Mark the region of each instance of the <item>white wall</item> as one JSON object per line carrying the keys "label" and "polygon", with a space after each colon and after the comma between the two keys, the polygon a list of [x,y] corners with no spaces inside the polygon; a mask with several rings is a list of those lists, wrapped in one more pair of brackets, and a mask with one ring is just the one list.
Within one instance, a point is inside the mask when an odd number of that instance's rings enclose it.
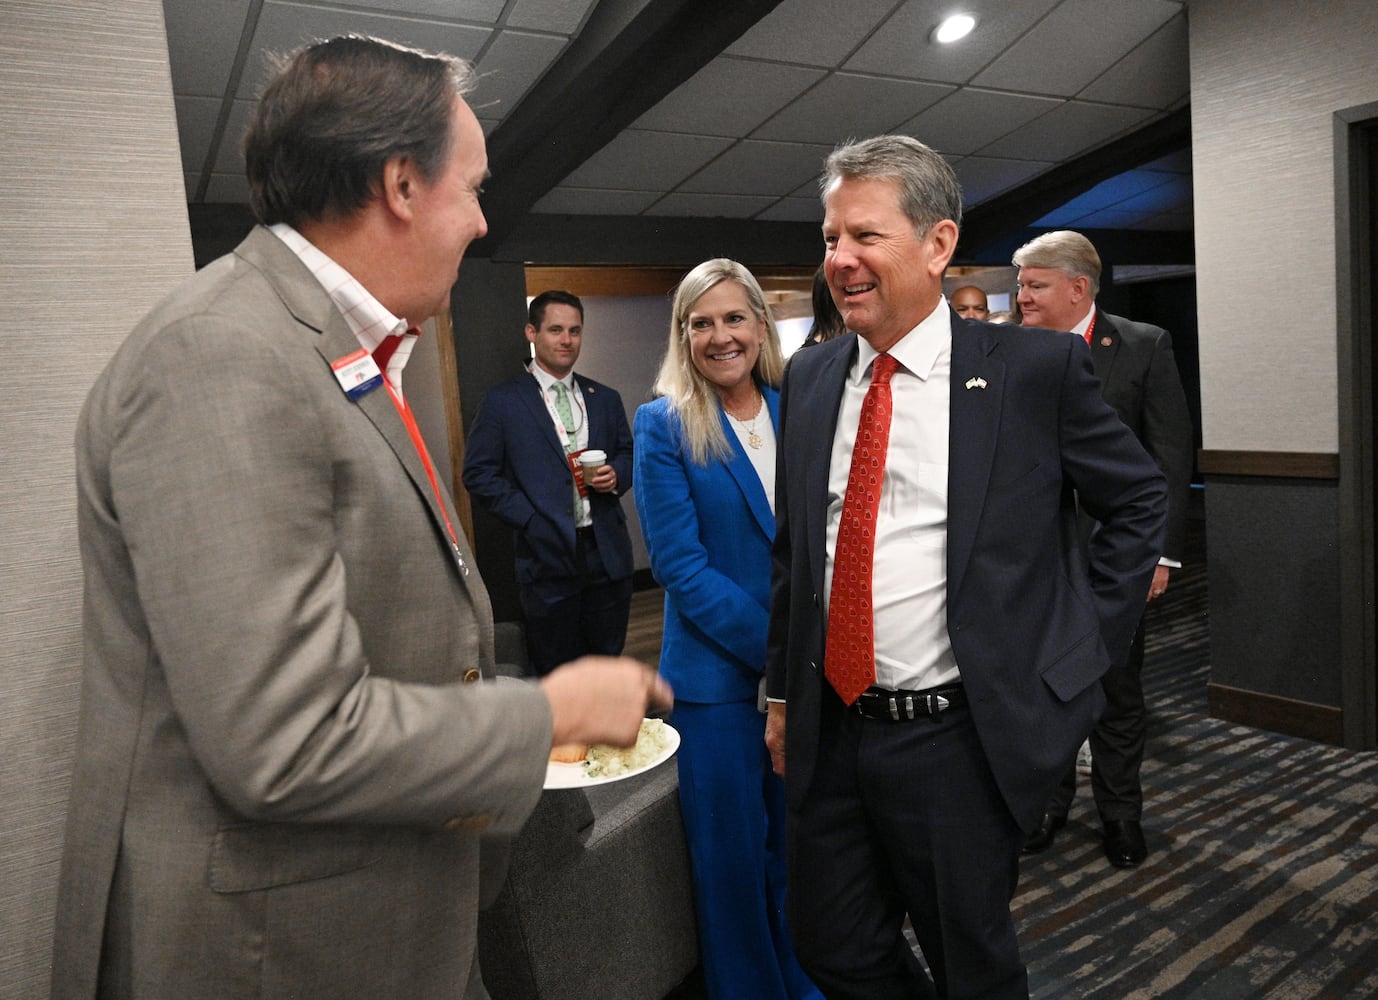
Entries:
{"label": "white wall", "polygon": [[1317,4],[1290,0],[1193,0],[1189,8],[1194,194],[1204,448],[1216,450],[1338,452],[1333,117],[1337,110],[1378,100],[1378,4],[1371,0],[1327,0]]}
{"label": "white wall", "polygon": [[100,368],[138,318],[193,268],[160,0],[5,0],[0,16],[0,309],[4,364],[0,368],[0,426],[5,430],[0,470],[0,779],[0,997],[46,998],[56,878],[75,729],[80,660],[80,570],[76,545],[72,438],[80,405]]}
{"label": "white wall", "polygon": [[[585,331],[577,370],[616,389],[622,397],[629,424],[633,422],[636,408],[653,397],[652,387],[667,345],[672,299],[666,295],[626,297],[581,296],[585,309]],[[632,541],[636,569],[649,569],[649,557],[641,533],[633,497],[623,499]]]}

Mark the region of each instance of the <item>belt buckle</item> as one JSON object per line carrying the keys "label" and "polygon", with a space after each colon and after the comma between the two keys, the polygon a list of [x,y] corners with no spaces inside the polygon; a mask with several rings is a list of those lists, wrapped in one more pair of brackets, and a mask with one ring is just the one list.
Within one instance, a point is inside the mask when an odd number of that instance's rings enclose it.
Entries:
{"label": "belt buckle", "polygon": [[950,701],[945,696],[930,693],[925,696],[929,716],[937,716],[943,711],[950,707]]}

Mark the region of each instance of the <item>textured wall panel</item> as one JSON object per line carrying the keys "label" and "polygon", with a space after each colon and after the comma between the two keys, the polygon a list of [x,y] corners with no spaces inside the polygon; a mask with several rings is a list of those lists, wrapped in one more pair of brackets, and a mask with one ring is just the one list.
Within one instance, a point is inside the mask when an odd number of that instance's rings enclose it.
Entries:
{"label": "textured wall panel", "polygon": [[1378,5],[1371,0],[1330,0],[1316,5],[1282,0],[1193,0],[1189,8],[1195,218],[1204,448],[1225,450],[1338,451],[1335,246],[1332,116],[1336,110],[1378,100],[1375,41],[1378,36]]}
{"label": "textured wall panel", "polygon": [[0,464],[0,799],[0,993],[5,999],[46,997],[54,894],[76,717],[80,646],[80,570],[75,541],[72,438],[78,411],[97,372],[136,320],[193,268],[160,0],[0,0],[0,270],[0,326],[6,364],[0,370],[0,426],[5,434]]}

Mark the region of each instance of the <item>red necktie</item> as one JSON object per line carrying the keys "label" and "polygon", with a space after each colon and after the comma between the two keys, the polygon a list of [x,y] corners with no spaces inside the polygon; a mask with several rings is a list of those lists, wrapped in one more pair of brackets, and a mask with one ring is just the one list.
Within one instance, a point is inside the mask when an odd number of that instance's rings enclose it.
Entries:
{"label": "red necktie", "polygon": [[851,705],[876,680],[875,667],[872,579],[875,530],[889,438],[892,409],[890,380],[899,363],[888,354],[879,354],[873,364],[872,380],[862,403],[836,543],[825,651],[825,675],[845,704]]}

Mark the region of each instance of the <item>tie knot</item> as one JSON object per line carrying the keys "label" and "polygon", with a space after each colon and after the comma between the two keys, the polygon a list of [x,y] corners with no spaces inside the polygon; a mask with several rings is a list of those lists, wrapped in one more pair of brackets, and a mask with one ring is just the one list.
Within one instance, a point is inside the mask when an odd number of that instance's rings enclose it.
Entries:
{"label": "tie knot", "polygon": [[898,361],[892,356],[887,353],[881,353],[874,359],[871,384],[877,384],[884,385],[889,383],[898,366]]}
{"label": "tie knot", "polygon": [[402,341],[401,335],[395,334],[386,335],[372,353],[375,361],[381,371],[386,372],[390,361]]}

